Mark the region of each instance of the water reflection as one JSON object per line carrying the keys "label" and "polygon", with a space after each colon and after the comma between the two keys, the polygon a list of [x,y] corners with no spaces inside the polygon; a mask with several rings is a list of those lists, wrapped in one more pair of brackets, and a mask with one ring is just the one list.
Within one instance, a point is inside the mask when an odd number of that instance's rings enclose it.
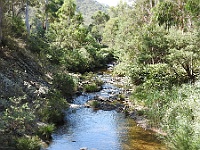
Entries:
{"label": "water reflection", "polygon": [[48,149],[49,150],[78,150],[83,147],[87,147],[90,150],[165,150],[164,146],[157,140],[154,133],[145,130],[137,126],[135,122],[131,119],[125,117],[123,113],[118,113],[115,111],[110,111],[94,110],[90,108],[84,108],[84,103],[93,98],[97,95],[104,97],[108,97],[112,94],[116,94],[120,92],[120,89],[107,82],[112,78],[108,75],[104,76],[101,76],[101,78],[105,83],[102,91],[95,93],[88,94],[84,93],[74,99],[72,106],[66,113],[65,121],[65,125],[61,126],[53,135],[53,140]]}
{"label": "water reflection", "polygon": [[116,150],[121,149],[120,146],[118,133],[116,120],[118,120],[119,116],[116,112],[112,111],[113,112],[106,111],[108,112],[104,112],[100,110],[98,111],[94,111],[91,109],[85,108],[81,108],[77,110],[75,114],[72,110],[66,118],[66,124],[57,131],[53,136],[54,141],[50,147],[49,146],[49,150],[58,150],[56,149],[63,150],[61,149],[74,150],[79,149],[82,147],[86,147],[89,149]]}
{"label": "water reflection", "polygon": [[128,118],[127,118],[126,122],[126,126],[122,126],[127,129],[125,130],[127,131],[125,135],[120,138],[124,141],[122,141],[122,150],[166,150],[166,149],[162,143],[160,142],[152,131],[145,130],[142,128],[136,125],[136,124],[132,119]]}
{"label": "water reflection", "polygon": [[86,147],[90,150],[147,150],[151,150],[161,149],[162,145],[156,140],[155,135],[148,131],[145,131],[141,128],[136,126],[135,122],[133,120],[125,118],[123,114],[112,111],[104,111],[100,110],[96,111],[88,108],[79,108],[74,111],[70,109],[66,118],[66,124],[60,128],[56,132],[53,136],[53,142],[48,149],[51,150],[78,150],[82,147]]}

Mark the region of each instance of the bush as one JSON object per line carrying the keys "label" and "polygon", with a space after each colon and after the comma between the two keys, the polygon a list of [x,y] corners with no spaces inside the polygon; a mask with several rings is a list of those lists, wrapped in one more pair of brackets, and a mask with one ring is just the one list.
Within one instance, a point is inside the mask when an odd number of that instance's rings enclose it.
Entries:
{"label": "bush", "polygon": [[38,137],[36,136],[32,137],[24,137],[18,138],[16,142],[16,146],[18,150],[40,150],[40,141]]}
{"label": "bush", "polygon": [[39,109],[38,114],[41,118],[42,121],[52,123],[58,123],[63,121],[64,115],[64,110],[68,108],[68,104],[66,100],[67,99],[64,99],[62,95],[59,91],[55,90],[54,90],[49,93],[47,98],[46,99],[42,99],[42,103],[44,103],[40,106],[43,106]]}
{"label": "bush", "polygon": [[103,81],[98,78],[97,78],[96,74],[94,74],[91,72],[87,73],[85,73],[85,74],[81,76],[81,79],[83,82],[87,82],[85,83],[84,83],[83,88],[84,91],[87,92],[97,92],[101,90],[101,86],[103,85]]}
{"label": "bush", "polygon": [[56,89],[60,90],[63,95],[67,97],[69,97],[73,96],[73,95],[76,91],[77,90],[77,86],[72,76],[68,75],[69,74],[60,73],[58,75],[57,73],[54,77],[53,81],[53,85],[54,85]]}
{"label": "bush", "polygon": [[71,71],[76,72],[84,73],[88,71],[95,70],[95,69],[104,67],[106,64],[107,63],[112,61],[113,60],[113,56],[112,56],[111,52],[110,52],[103,50],[102,50],[98,47],[94,47],[90,45],[89,46],[75,50],[71,51],[67,51],[66,57],[64,61],[64,64],[67,69]]}
{"label": "bush", "polygon": [[143,103],[143,105],[149,109],[146,109],[144,113],[150,121],[149,120],[150,125],[159,127],[162,120],[165,114],[166,109],[168,108],[168,104],[171,100],[176,98],[177,96],[175,89],[171,90],[158,90],[151,88],[147,88],[143,86],[138,86],[135,91],[132,95],[132,99],[134,99],[135,103]]}
{"label": "bush", "polygon": [[142,102],[147,108],[144,113],[149,119],[149,123],[153,126],[160,127],[168,134],[165,138],[167,145],[170,149],[177,150],[185,150],[187,149],[196,150],[200,149],[200,136],[199,134],[200,130],[199,126],[200,122],[200,117],[199,111],[200,105],[200,97],[199,93],[200,91],[200,87],[198,84],[192,85],[187,84],[180,87],[173,87],[167,90],[158,90],[151,88],[147,88],[143,86],[139,86],[133,94],[134,100],[137,102]]}
{"label": "bush", "polygon": [[154,64],[146,65],[145,67],[137,68],[132,69],[132,75],[131,75],[133,82],[137,84],[137,85],[142,83],[145,87],[150,88],[159,89],[157,90],[167,89],[171,88],[174,85],[178,83],[178,79],[177,81],[175,74],[174,76],[169,69],[169,67],[167,64],[163,63],[158,63],[160,64]]}
{"label": "bush", "polygon": [[91,83],[84,86],[84,91],[87,92],[98,92],[101,88],[97,85],[95,83]]}
{"label": "bush", "polygon": [[90,103],[90,104],[92,108],[99,108],[100,107],[100,103],[97,101],[95,100]]}
{"label": "bush", "polygon": [[[92,63],[91,65],[92,58],[88,57],[91,56],[86,52],[84,50],[84,52],[81,52],[81,49],[79,54],[79,50],[73,50],[75,51],[71,51],[67,52],[67,54],[64,65],[65,65],[66,68],[71,71],[76,72],[84,73],[86,71],[90,70],[92,67]],[[86,54],[85,54],[86,56],[85,57],[81,55],[84,53],[85,52]],[[87,57],[89,58],[86,58]]]}
{"label": "bush", "polygon": [[33,132],[34,128],[34,126],[33,124],[36,120],[36,116],[34,113],[34,111],[29,104],[28,102],[27,104],[25,97],[19,97],[17,98],[13,97],[15,98],[10,98],[6,105],[8,105],[6,109],[2,114],[1,123],[2,121],[2,127],[4,131],[14,135],[22,135],[30,133],[28,132]]}
{"label": "bush", "polygon": [[23,37],[25,35],[26,31],[23,19],[21,17],[17,16],[13,16],[13,17],[6,18],[9,20],[7,20],[9,25],[10,25],[10,29],[12,29],[8,32],[12,31],[11,32],[10,34],[13,34],[13,36],[18,37]]}
{"label": "bush", "polygon": [[200,104],[200,97],[199,93],[200,91],[200,87],[195,85],[183,85],[182,87],[177,89],[177,95],[176,99],[172,99],[168,104],[168,108],[163,119],[163,128],[166,132],[167,133],[166,142],[167,142],[170,149],[177,150],[199,150],[200,148],[200,140],[199,142],[200,136],[199,134],[200,130],[199,126],[200,122],[200,116],[199,112]]}
{"label": "bush", "polygon": [[51,135],[55,129],[55,125],[53,124],[49,124],[40,126],[39,125],[38,134],[42,139],[48,140],[51,139]]}

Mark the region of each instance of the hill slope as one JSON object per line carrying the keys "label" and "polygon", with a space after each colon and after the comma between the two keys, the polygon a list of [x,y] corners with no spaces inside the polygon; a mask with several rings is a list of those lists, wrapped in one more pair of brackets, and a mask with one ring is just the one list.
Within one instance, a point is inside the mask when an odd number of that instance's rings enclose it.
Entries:
{"label": "hill slope", "polygon": [[92,22],[91,16],[92,18],[92,16],[95,12],[100,10],[101,11],[107,12],[106,11],[108,10],[109,6],[104,5],[94,0],[76,0],[77,7],[77,11],[82,13],[84,18],[85,24],[88,25]]}

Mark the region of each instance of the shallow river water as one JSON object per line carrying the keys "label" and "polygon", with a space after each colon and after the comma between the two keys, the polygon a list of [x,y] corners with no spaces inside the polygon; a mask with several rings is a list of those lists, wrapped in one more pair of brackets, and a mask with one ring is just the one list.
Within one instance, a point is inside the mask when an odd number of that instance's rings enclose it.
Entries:
{"label": "shallow river water", "polygon": [[94,98],[94,96],[99,95],[103,97],[109,97],[111,92],[117,94],[121,89],[108,82],[112,78],[107,74],[99,76],[104,82],[103,88],[100,92],[92,93],[84,93],[74,99],[69,110],[66,111],[65,124],[57,129],[53,135],[53,140],[47,149],[50,150],[78,150],[82,149],[93,150],[165,150],[164,145],[159,142],[153,132],[145,130],[136,124],[132,118],[126,117],[123,113],[119,113],[115,111],[111,111],[95,110],[91,108],[85,108],[84,103]]}

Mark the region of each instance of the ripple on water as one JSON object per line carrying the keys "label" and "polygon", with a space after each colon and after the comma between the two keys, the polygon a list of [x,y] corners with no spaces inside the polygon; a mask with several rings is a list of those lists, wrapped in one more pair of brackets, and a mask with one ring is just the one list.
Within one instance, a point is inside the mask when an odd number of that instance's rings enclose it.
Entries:
{"label": "ripple on water", "polygon": [[151,150],[164,149],[162,144],[158,141],[153,133],[149,131],[146,131],[136,125],[136,123],[131,119],[126,118],[123,114],[112,111],[103,111],[101,110],[95,111],[89,108],[80,108],[73,112],[69,112],[65,120],[66,121],[65,125],[59,128],[53,135],[53,141],[48,150],[78,150],[82,147],[86,147],[90,150],[94,148],[98,150]]}
{"label": "ripple on water", "polygon": [[84,93],[74,99],[73,103],[67,112],[66,110],[65,123],[63,126],[59,127],[57,131],[53,135],[53,140],[47,150],[80,150],[80,148],[86,147],[90,150],[165,150],[165,148],[157,139],[153,132],[147,131],[137,126],[135,122],[131,118],[126,118],[124,114],[113,111],[94,110],[90,108],[81,107],[89,100],[93,99],[96,95],[105,97],[109,97],[111,94],[115,94],[119,93],[121,89],[118,88],[107,82],[111,79],[110,75],[103,75],[101,77],[105,83],[102,91],[94,93]]}

